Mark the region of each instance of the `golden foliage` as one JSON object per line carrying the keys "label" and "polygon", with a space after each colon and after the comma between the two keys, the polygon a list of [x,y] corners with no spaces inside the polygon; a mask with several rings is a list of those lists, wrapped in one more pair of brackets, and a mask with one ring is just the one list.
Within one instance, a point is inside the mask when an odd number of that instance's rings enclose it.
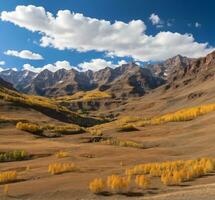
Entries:
{"label": "golden foliage", "polygon": [[138,131],[138,130],[135,126],[134,124],[128,123],[130,124],[126,124],[120,125],[118,129],[119,129],[119,131],[125,132]]}
{"label": "golden foliage", "polygon": [[136,185],[140,187],[141,188],[145,189],[149,188],[149,187],[151,183],[150,178],[144,175],[137,175],[135,179],[135,181]]}
{"label": "golden foliage", "polygon": [[76,113],[71,111],[65,107],[60,105],[55,99],[52,99],[39,96],[33,96],[29,95],[21,94],[15,91],[0,87],[0,99],[11,102],[15,103],[15,104],[27,106],[39,111],[48,115],[60,117],[65,121],[85,126],[90,126],[104,122],[105,120],[94,118],[84,117]]}
{"label": "golden foliage", "polygon": [[97,178],[93,180],[89,183],[89,187],[90,191],[97,194],[103,192],[105,187],[105,185],[104,181],[100,178]]}
{"label": "golden foliage", "polygon": [[130,177],[123,177],[115,175],[110,175],[112,176],[108,176],[107,179],[107,187],[113,191],[118,192],[122,192],[124,190],[128,189],[130,182]]}
{"label": "golden foliage", "polygon": [[74,134],[83,133],[85,129],[79,126],[74,124],[66,125],[49,125],[41,126],[37,124],[32,123],[28,123],[18,122],[16,126],[16,128],[22,130],[35,134],[48,137],[54,137],[61,136],[61,134]]}
{"label": "golden foliage", "polygon": [[96,136],[102,136],[103,134],[101,130],[97,128],[91,128],[89,129],[88,130],[88,131],[91,135]]}
{"label": "golden foliage", "polygon": [[73,95],[69,96],[58,97],[56,100],[61,103],[63,102],[80,101],[85,101],[96,100],[100,99],[111,98],[111,95],[106,92],[105,92],[94,90],[95,91],[82,92],[78,92]]}
{"label": "golden foliage", "polygon": [[39,125],[31,123],[27,123],[19,122],[16,124],[16,128],[21,130],[29,132],[35,134],[39,134],[39,135],[43,133],[43,131],[42,127],[39,126]]}
{"label": "golden foliage", "polygon": [[188,181],[214,171],[215,169],[215,163],[213,159],[205,158],[199,158],[201,159],[191,160],[181,160],[168,162],[154,163],[150,163],[137,165],[132,168],[126,169],[125,173],[129,176],[136,175],[143,175],[150,174],[150,176],[161,177],[161,181],[166,185],[180,185],[181,182]]}
{"label": "golden foliage", "polygon": [[12,182],[17,180],[17,172],[15,171],[7,171],[5,172],[1,172],[0,175],[0,183],[7,183]]}
{"label": "golden foliage", "polygon": [[64,151],[60,151],[55,154],[57,158],[64,158],[69,156],[69,153]]}
{"label": "golden foliage", "polygon": [[192,120],[198,117],[214,111],[215,111],[215,104],[205,104],[207,105],[202,105],[194,107],[181,109],[175,112],[165,114],[160,116],[156,116],[149,118],[143,118],[139,117],[131,116],[124,117],[116,121],[116,124],[121,127],[122,127],[122,130],[126,131],[126,126],[133,126],[133,127],[137,126],[156,125],[163,124],[161,123],[174,122],[187,121]]}
{"label": "golden foliage", "polygon": [[77,170],[76,166],[72,163],[53,163],[55,164],[50,164],[48,167],[48,172],[52,174],[52,175],[59,174],[67,172],[72,172]]}
{"label": "golden foliage", "polygon": [[77,125],[66,125],[64,126],[54,126],[52,130],[57,133],[62,134],[74,134],[83,133],[84,131],[85,130],[81,127]]}

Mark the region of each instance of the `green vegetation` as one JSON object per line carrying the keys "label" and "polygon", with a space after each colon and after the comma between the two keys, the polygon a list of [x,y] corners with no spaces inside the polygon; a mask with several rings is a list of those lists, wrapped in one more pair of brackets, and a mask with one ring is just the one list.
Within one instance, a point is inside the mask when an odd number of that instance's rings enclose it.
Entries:
{"label": "green vegetation", "polygon": [[27,152],[23,150],[16,150],[12,151],[3,153],[0,153],[0,162],[18,161],[25,160],[29,158],[29,156],[28,152]]}

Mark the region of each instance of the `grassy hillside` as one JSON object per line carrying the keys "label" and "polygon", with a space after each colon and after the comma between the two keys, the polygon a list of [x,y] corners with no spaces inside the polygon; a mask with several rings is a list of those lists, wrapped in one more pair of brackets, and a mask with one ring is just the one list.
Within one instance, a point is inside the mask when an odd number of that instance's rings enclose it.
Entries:
{"label": "grassy hillside", "polygon": [[69,96],[65,96],[57,98],[57,101],[62,102],[79,101],[88,101],[102,99],[111,98],[111,95],[106,92],[105,92],[94,90],[95,91],[82,92],[78,92],[73,95]]}
{"label": "grassy hillside", "polygon": [[2,99],[5,101],[11,102],[16,105],[19,106],[29,107],[34,109],[46,115],[64,122],[77,124],[83,126],[90,126],[104,122],[104,120],[95,118],[84,117],[75,113],[70,111],[70,110],[65,107],[59,105],[53,100],[46,98],[37,96],[33,96],[21,94],[15,91],[10,90],[3,87],[0,87],[0,99]]}

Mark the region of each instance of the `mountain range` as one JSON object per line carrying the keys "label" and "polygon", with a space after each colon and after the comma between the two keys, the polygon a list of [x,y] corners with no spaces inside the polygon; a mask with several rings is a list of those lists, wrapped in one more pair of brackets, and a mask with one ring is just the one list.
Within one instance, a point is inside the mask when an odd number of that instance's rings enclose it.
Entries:
{"label": "mountain range", "polygon": [[[212,52],[205,57],[194,59],[185,57],[178,55],[163,62],[152,64],[148,64],[142,67],[133,63],[124,64],[116,68],[107,67],[98,71],[92,71],[80,72],[74,69],[69,70],[61,69],[55,72],[52,72],[46,69],[39,73],[38,74],[28,70],[16,71],[10,69],[0,72],[0,77],[5,81],[13,85],[16,90],[24,93],[52,97],[67,95],[71,95],[77,92],[94,90],[105,91],[117,97],[143,96],[147,92],[160,86],[166,83],[166,89],[171,87],[175,88],[181,85],[185,85],[197,79],[201,79],[203,81],[211,77],[214,77],[213,65],[215,64],[215,52]],[[176,82],[180,79],[180,84]]]}

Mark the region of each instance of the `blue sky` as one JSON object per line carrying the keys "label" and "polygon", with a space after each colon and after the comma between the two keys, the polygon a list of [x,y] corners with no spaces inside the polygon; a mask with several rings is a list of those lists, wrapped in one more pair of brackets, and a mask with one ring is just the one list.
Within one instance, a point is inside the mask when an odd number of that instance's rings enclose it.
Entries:
{"label": "blue sky", "polygon": [[[215,19],[215,2],[212,0],[187,1],[183,0],[85,0],[45,0],[9,0],[0,0],[0,11],[1,15],[0,26],[0,60],[1,68],[13,68],[22,69],[23,65],[32,70],[37,67],[41,68],[44,66],[57,69],[63,67],[78,67],[84,70],[90,69],[95,70],[99,69],[107,65],[114,67],[121,63],[132,61],[138,61],[139,63],[150,62],[156,62],[178,54],[193,57],[204,56],[215,48],[214,34],[215,36],[215,28],[213,19]],[[22,51],[27,50],[35,54],[41,55],[44,59],[37,59],[28,53]],[[56,14],[61,10],[70,10],[70,13],[63,12],[58,22]],[[49,18],[47,12],[52,13],[52,19]],[[27,55],[28,59],[24,58],[21,54]],[[40,17],[45,20],[36,21]],[[93,18],[97,20],[93,26]],[[42,7],[42,12],[39,11],[38,7]],[[40,42],[43,36],[45,42]],[[5,53],[9,50],[13,50],[13,52]],[[15,9],[22,5],[20,9]],[[33,5],[30,10],[29,5]],[[76,14],[81,13],[81,17]],[[40,16],[44,12],[44,16]],[[116,21],[121,23],[116,24]]]}

